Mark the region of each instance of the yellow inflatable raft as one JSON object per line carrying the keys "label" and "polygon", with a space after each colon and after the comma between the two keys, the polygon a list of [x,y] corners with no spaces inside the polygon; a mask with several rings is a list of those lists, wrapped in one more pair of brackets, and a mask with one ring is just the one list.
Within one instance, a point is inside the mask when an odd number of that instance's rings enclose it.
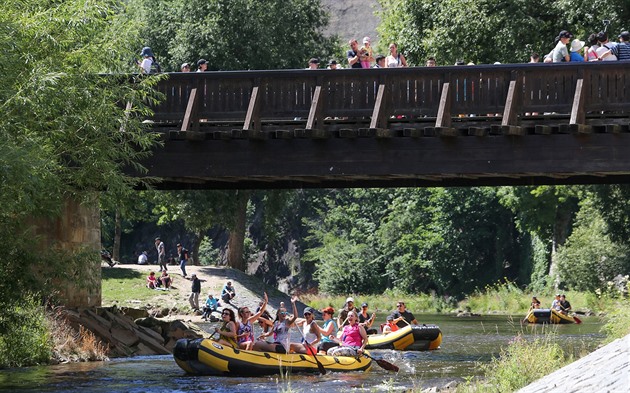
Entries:
{"label": "yellow inflatable raft", "polygon": [[442,340],[442,333],[438,326],[434,325],[408,325],[392,333],[384,334],[369,335],[366,349],[384,349],[407,350],[432,350],[440,347]]}
{"label": "yellow inflatable raft", "polygon": [[[318,365],[313,356],[300,354],[280,354],[276,353],[241,350],[222,345],[211,339],[179,339],[176,344],[173,353],[176,362],[186,373],[202,375],[227,375],[250,376],[272,375],[285,372],[298,373],[319,373]],[[327,371],[334,372],[359,371],[368,371],[372,365],[372,360],[364,356],[358,358],[350,357],[337,357],[318,354],[317,358]]]}
{"label": "yellow inflatable raft", "polygon": [[572,316],[563,314],[553,309],[532,309],[527,315],[524,320],[530,323],[549,324],[569,324],[576,323],[576,320]]}

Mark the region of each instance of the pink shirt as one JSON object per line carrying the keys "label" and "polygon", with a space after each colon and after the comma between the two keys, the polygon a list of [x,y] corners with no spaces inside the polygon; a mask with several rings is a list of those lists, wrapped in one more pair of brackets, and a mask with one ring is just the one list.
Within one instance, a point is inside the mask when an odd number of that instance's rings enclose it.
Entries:
{"label": "pink shirt", "polygon": [[343,330],[343,336],[342,340],[344,345],[348,346],[352,346],[361,347],[363,344],[363,339],[360,333],[360,327],[359,323],[354,325],[346,325]]}

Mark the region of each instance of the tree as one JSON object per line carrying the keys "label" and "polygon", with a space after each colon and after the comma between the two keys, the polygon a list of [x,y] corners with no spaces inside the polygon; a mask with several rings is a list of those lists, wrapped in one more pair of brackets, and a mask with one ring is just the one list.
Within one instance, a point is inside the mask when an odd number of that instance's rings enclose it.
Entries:
{"label": "tree", "polygon": [[428,56],[435,56],[439,65],[448,65],[460,60],[491,64],[497,61],[504,63],[527,62],[532,51],[544,55],[554,48],[554,39],[560,30],[566,29],[585,40],[590,33],[602,30],[602,19],[611,19],[621,26],[621,21],[628,20],[628,9],[625,0],[602,1],[536,0],[455,0],[437,2],[433,0],[380,0],[383,10],[381,14],[382,23],[378,28],[383,42],[396,41],[412,63],[422,65]]}
{"label": "tree", "polygon": [[179,70],[179,64],[203,58],[209,61],[209,70],[230,70],[303,68],[310,57],[327,57],[334,52],[336,38],[324,38],[323,31],[329,21],[319,1],[299,0],[271,0],[262,2],[254,0],[212,0],[191,2],[179,0],[135,0],[132,4],[143,10],[138,12],[146,27],[142,33],[147,42],[169,70]]}

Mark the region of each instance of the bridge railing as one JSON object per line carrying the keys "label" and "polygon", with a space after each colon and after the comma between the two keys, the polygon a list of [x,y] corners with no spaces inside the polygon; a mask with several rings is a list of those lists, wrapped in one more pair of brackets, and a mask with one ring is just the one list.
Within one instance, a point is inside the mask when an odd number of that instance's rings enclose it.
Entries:
{"label": "bridge railing", "polygon": [[178,124],[183,131],[197,128],[200,122],[243,122],[243,130],[260,130],[261,121],[307,119],[306,129],[322,128],[324,120],[330,118],[370,118],[370,128],[387,128],[387,123],[392,116],[421,117],[436,118],[436,128],[449,129],[451,118],[461,114],[502,114],[502,127],[516,127],[523,115],[530,112],[555,112],[571,114],[571,124],[584,126],[586,113],[599,111],[630,112],[630,62],[601,62],[596,63],[542,64],[524,64],[355,70],[289,70],[183,73],[173,73],[157,87],[167,97],[155,110],[154,121]]}

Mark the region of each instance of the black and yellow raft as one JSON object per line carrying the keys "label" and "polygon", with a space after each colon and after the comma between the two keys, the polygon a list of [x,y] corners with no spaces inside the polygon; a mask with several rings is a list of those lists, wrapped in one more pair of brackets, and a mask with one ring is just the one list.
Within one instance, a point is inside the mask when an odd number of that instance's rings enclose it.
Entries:
{"label": "black and yellow raft", "polygon": [[435,325],[408,325],[392,333],[384,334],[369,335],[366,349],[384,349],[407,350],[413,350],[420,351],[437,349],[441,345],[442,339],[442,334],[440,328]]}
{"label": "black and yellow raft", "polygon": [[553,309],[532,309],[527,315],[524,320],[530,323],[545,324],[572,324],[577,322],[572,316],[563,314]]}
{"label": "black and yellow raft", "polygon": [[[222,345],[212,339],[179,339],[176,344],[173,353],[176,363],[185,371],[190,374],[205,375],[221,375],[254,376],[270,375],[289,372],[294,373],[319,373],[318,365],[313,356],[300,354],[282,354],[267,352],[241,350]],[[317,358],[327,371],[334,372],[361,371],[368,371],[372,365],[372,360],[364,355],[358,358],[350,357],[339,357],[323,355],[318,355]]]}

